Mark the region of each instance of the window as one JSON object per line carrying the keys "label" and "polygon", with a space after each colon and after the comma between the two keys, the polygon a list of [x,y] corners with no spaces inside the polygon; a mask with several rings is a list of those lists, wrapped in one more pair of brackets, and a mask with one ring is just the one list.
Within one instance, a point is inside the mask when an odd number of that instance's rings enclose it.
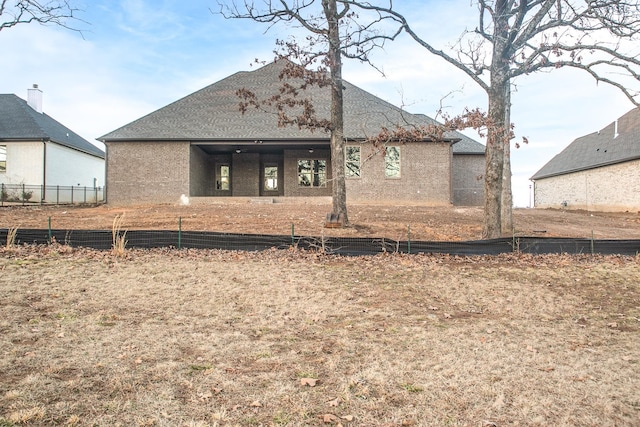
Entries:
{"label": "window", "polygon": [[269,166],[265,164],[264,171],[264,190],[269,191],[276,191],[278,188],[278,167],[273,165]]}
{"label": "window", "polygon": [[345,146],[345,173],[347,178],[356,178],[360,177],[361,157],[361,152],[360,147],[356,146]]}
{"label": "window", "polygon": [[326,187],[326,160],[298,160],[298,185],[302,187]]}
{"label": "window", "polygon": [[230,165],[219,165],[217,170],[216,187],[217,190],[223,190],[227,191],[230,190]]}
{"label": "window", "polygon": [[6,145],[0,145],[0,173],[2,172],[6,172]]}
{"label": "window", "polygon": [[400,147],[396,146],[387,146],[385,152],[385,178],[400,178]]}

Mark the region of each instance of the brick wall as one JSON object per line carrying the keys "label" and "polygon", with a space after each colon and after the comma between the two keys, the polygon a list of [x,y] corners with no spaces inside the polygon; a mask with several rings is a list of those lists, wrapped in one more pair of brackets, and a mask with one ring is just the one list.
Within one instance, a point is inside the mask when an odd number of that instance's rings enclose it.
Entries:
{"label": "brick wall", "polygon": [[213,167],[208,155],[200,148],[196,146],[191,146],[190,151],[190,196],[208,196],[212,194],[214,181],[213,174]]}
{"label": "brick wall", "polygon": [[618,164],[559,176],[536,180],[534,190],[535,208],[564,208],[563,202],[566,202],[566,209],[580,209],[598,211],[640,211],[640,159]]}
{"label": "brick wall", "polygon": [[451,161],[452,154],[451,145],[444,143],[409,143],[400,145],[400,178],[386,178],[384,156],[380,151],[369,144],[361,144],[361,178],[347,178],[347,196],[350,201],[394,201],[428,203],[434,205],[450,205],[452,200]]}
{"label": "brick wall", "polygon": [[107,177],[106,181],[107,195],[107,202],[111,204],[128,204],[146,202],[166,203],[177,202],[182,194],[189,195],[189,169],[190,147],[189,142],[111,142],[106,144],[107,152]]}
{"label": "brick wall", "polygon": [[460,154],[454,154],[452,166],[453,195],[453,204],[457,206],[479,206],[484,204],[484,187],[485,157],[482,155]]}
{"label": "brick wall", "polygon": [[260,155],[257,153],[234,153],[232,160],[231,185],[233,196],[248,197],[259,197],[260,165]]}
{"label": "brick wall", "polygon": [[[198,147],[191,147],[189,142],[112,142],[107,144],[107,202],[114,204],[122,204],[144,202],[177,202],[181,194],[193,196],[222,196],[230,193],[215,191],[215,165],[223,161],[232,163],[231,184],[233,197],[259,197],[261,185],[261,156],[256,153],[234,153],[221,159],[207,154]],[[347,196],[350,201],[392,201],[426,203],[434,205],[450,205],[455,195],[457,204],[473,204],[474,197],[481,199],[474,191],[476,182],[482,189],[482,183],[476,179],[484,164],[483,156],[452,156],[451,145],[443,143],[409,143],[400,146],[400,178],[385,178],[384,156],[369,144],[361,144],[361,177],[347,179]],[[307,148],[301,150],[284,150],[284,163],[279,167],[281,188],[277,195],[288,197],[331,196],[331,174],[330,151],[326,149],[315,149],[311,154]],[[297,160],[327,160],[327,186],[320,188],[298,186]],[[262,163],[278,161],[278,156],[263,155]],[[458,173],[452,177],[453,167]]]}

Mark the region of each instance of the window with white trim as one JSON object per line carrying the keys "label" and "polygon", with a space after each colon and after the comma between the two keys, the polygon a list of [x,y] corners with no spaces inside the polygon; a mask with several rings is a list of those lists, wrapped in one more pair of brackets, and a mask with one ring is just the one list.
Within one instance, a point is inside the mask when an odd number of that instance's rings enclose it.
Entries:
{"label": "window with white trim", "polygon": [[401,178],[400,159],[400,146],[387,146],[385,149],[385,178]]}
{"label": "window with white trim", "polygon": [[314,160],[305,159],[301,160],[298,160],[298,185],[301,187],[326,187],[326,179],[327,161],[315,159]]}
{"label": "window with white trim", "polygon": [[278,166],[274,164],[275,165],[264,165],[264,191],[274,191],[278,190]]}
{"label": "window with white trim", "polygon": [[345,146],[345,174],[347,178],[359,178],[361,175],[361,148],[358,146]]}
{"label": "window with white trim", "polygon": [[218,165],[216,172],[217,177],[216,178],[216,189],[226,191],[230,190],[230,165],[226,164]]}

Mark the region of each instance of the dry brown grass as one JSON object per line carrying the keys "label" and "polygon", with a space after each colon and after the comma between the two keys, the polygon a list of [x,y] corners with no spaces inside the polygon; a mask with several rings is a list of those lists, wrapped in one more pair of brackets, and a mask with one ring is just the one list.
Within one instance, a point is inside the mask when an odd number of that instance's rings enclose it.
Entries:
{"label": "dry brown grass", "polygon": [[[210,203],[193,203],[189,206],[164,204],[127,206],[102,205],[95,207],[67,206],[15,206],[0,209],[0,229],[21,224],[22,228],[48,229],[49,218],[53,229],[112,230],[114,216],[126,215],[127,230],[161,230],[210,231],[236,233],[290,235],[293,224],[297,236],[316,236],[365,237],[407,240],[410,225],[412,241],[455,241],[480,239],[482,234],[483,210],[479,207],[440,207],[381,204],[349,204],[350,228],[325,228],[326,216],[332,209],[330,198],[304,198],[300,200],[273,204],[243,202],[235,198],[214,198]],[[530,209],[514,209],[515,236],[562,237],[609,239],[640,239],[640,212],[612,213]]]}
{"label": "dry brown grass", "polygon": [[126,253],[126,247],[127,243],[126,236],[127,230],[122,231],[122,227],[124,220],[124,214],[120,215],[115,215],[112,225],[112,252],[115,256],[120,257],[124,257]]}
{"label": "dry brown grass", "polygon": [[386,255],[358,258],[345,258],[293,251],[246,253],[214,251],[129,250],[125,259],[103,252],[53,247],[0,250],[0,425],[149,426],[431,426],[551,425],[558,426],[634,426],[640,418],[640,340],[640,257],[513,256],[471,258]]}
{"label": "dry brown grass", "polygon": [[8,249],[7,250],[11,248],[15,245],[16,236],[18,231],[18,227],[9,227],[7,230],[6,242],[5,249]]}

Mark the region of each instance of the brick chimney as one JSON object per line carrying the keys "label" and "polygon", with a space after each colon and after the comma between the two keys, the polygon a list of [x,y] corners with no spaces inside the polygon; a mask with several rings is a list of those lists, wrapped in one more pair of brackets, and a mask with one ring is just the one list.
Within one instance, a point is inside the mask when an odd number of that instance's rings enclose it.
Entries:
{"label": "brick chimney", "polygon": [[43,113],[42,104],[42,91],[39,89],[37,84],[33,84],[32,88],[28,89],[28,96],[27,101],[28,105],[39,113]]}

